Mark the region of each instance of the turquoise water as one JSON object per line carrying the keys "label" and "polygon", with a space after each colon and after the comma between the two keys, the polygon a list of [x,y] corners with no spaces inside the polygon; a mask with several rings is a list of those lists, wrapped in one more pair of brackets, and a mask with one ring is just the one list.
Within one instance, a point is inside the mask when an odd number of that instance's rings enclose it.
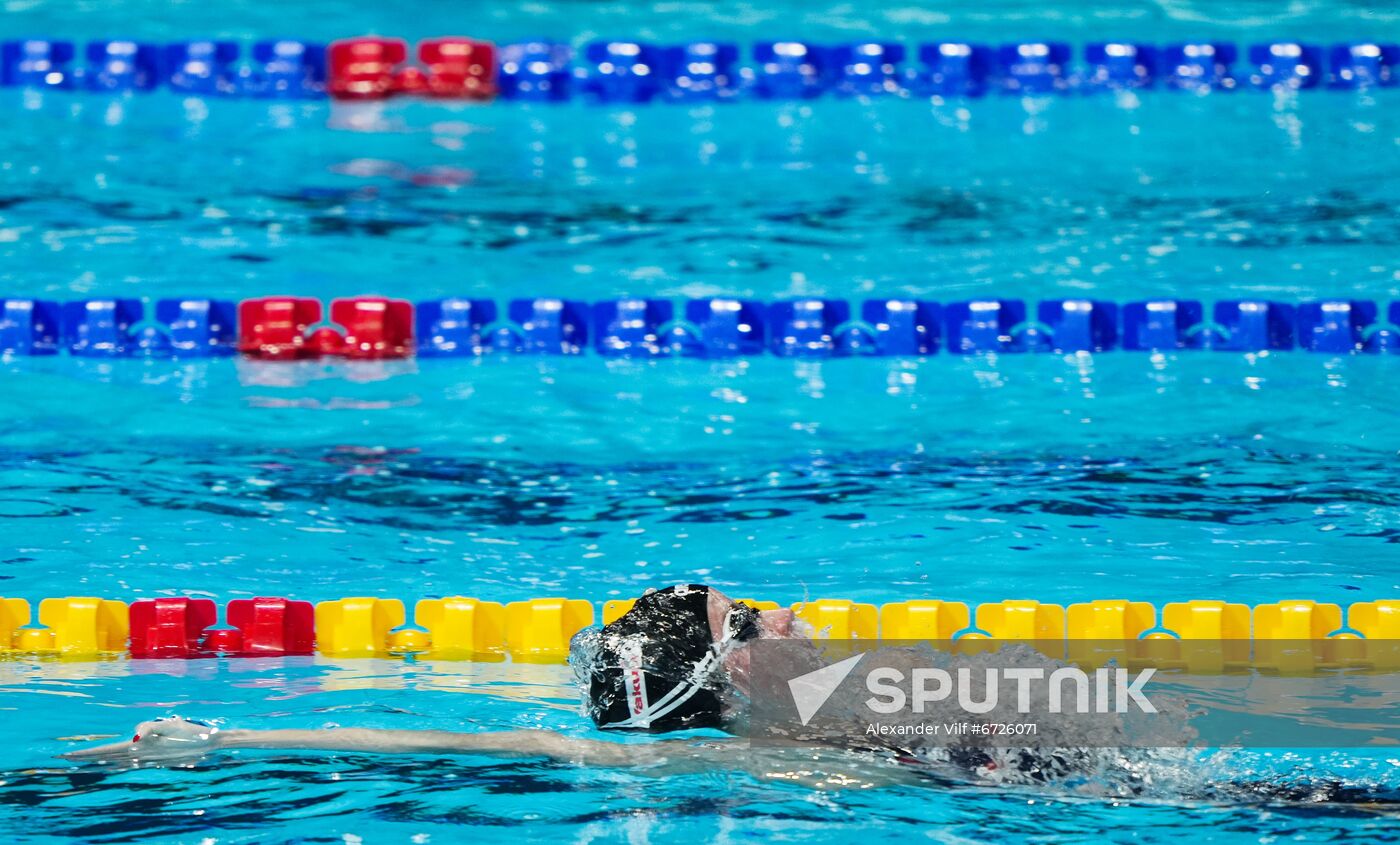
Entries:
{"label": "turquoise water", "polygon": [[[554,593],[600,600],[691,579],[754,597],[1080,601],[1094,598],[1354,601],[1397,597],[1397,362],[1388,357],[1117,353],[1085,361],[1048,356],[811,362],[493,360],[331,365],[0,360],[0,596],[94,594],[127,599],[189,593],[225,599],[272,593],[313,600],[368,594],[405,599],[459,593],[506,601]],[[1045,101],[748,103],[696,109],[421,105],[365,107],[5,92],[0,103],[0,288],[8,295],[389,295],[749,296],[914,294],[944,301],[971,296],[1397,298],[1397,93],[1059,98]],[[193,842],[739,839],[814,841],[905,835],[953,841],[1368,841],[1395,821],[1352,810],[1109,798],[1050,790],[900,787],[827,794],[729,772],[665,780],[546,764],[246,755],[185,770],[77,771],[52,760],[77,735],[126,733],[134,722],[171,711],[247,727],[340,725],[481,730],[542,726],[588,736],[563,668],[312,661],[0,665],[0,829],[9,841]],[[528,3],[366,8],[344,3],[144,4],[9,4],[0,34],[335,37],[371,31],[415,37],[459,32],[486,37],[759,37],[1048,38],[1400,39],[1400,17],[1345,4],[952,4],[933,11],[908,6]],[[1362,787],[1396,785],[1395,762],[1340,750],[1285,759],[1243,753],[1171,771],[1193,783],[1307,769]]]}

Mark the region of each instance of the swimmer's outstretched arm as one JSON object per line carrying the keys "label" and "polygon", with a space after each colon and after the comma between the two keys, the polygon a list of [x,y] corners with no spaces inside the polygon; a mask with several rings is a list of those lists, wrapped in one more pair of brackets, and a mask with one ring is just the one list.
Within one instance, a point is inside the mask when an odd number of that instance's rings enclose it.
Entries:
{"label": "swimmer's outstretched arm", "polygon": [[157,762],[186,761],[219,751],[238,748],[255,749],[315,750],[394,754],[471,754],[521,758],[541,757],[582,766],[632,768],[670,774],[710,770],[732,760],[723,740],[702,742],[673,740],[626,744],[568,737],[547,731],[531,730],[472,733],[441,731],[350,729],[219,730],[205,724],[174,717],[139,724],[131,741],[115,743],[63,754],[69,760]]}
{"label": "swimmer's outstretched arm", "polygon": [[792,749],[751,749],[742,740],[655,740],[638,743],[620,743],[568,737],[547,731],[529,730],[476,733],[429,731],[360,729],[221,730],[203,723],[173,717],[139,724],[132,740],[65,753],[64,759],[91,762],[187,763],[209,754],[230,749],[312,750],[394,754],[467,754],[519,759],[542,758],[580,766],[628,769],[638,774],[659,777],[703,772],[744,771],[759,779],[776,780],[823,789],[865,788],[883,784],[908,782],[916,776],[906,767],[859,762],[839,749],[806,749],[791,755]]}
{"label": "swimmer's outstretched arm", "polygon": [[[539,757],[591,767],[644,767],[663,764],[669,774],[710,768],[722,758],[705,754],[707,744],[674,740],[629,744],[568,737],[548,731],[526,730],[473,733],[420,730],[358,729],[292,730],[232,730],[219,732],[219,748],[287,749],[340,751],[395,754],[470,754],[522,758]],[[705,765],[698,765],[698,757],[711,758]]]}

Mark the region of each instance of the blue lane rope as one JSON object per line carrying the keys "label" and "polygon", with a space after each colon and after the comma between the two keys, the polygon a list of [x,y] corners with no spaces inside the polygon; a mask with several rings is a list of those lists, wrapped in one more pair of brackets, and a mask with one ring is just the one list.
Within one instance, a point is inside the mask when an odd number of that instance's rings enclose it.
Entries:
{"label": "blue lane rope", "polygon": [[[766,353],[784,357],[899,356],[1001,353],[1094,353],[1118,349],[1138,351],[1211,350],[1247,353],[1301,349],[1329,354],[1400,353],[1400,301],[1392,302],[1384,315],[1373,300],[1332,300],[1291,304],[1261,300],[1218,300],[1208,314],[1201,301],[1164,299],[1117,304],[1093,299],[1042,300],[1031,313],[1024,300],[987,298],[942,304],[920,299],[867,299],[855,311],[847,300],[816,298],[764,302],[733,298],[690,299],[630,298],[591,303],[557,298],[515,299],[500,310],[492,299],[447,298],[410,303],[373,297],[338,300],[331,312],[340,327],[323,325],[317,300],[273,297],[242,302],[198,298],[158,300],[150,309],[139,299],[93,299],[62,303],[24,298],[0,299],[0,355],[39,356],[64,352],[81,357],[213,357],[239,354],[282,359],[336,355],[358,358],[479,356],[494,353],[576,355],[590,351],[604,357],[681,357],[726,358]],[[325,333],[333,335],[330,346],[313,342]]]}
{"label": "blue lane rope", "polygon": [[[1324,46],[1294,42],[1253,43],[1244,52],[1244,64],[1235,44],[1215,41],[1186,42],[1162,46],[1130,42],[1094,42],[1081,49],[1077,63],[1070,44],[1056,41],[1015,42],[995,46],[953,41],[908,45],[894,41],[824,45],[798,41],[762,41],[753,45],[745,62],[736,43],[704,41],[666,46],[633,41],[595,41],[577,50],[562,42],[533,41],[499,45],[472,41],[495,58],[480,73],[491,78],[502,99],[552,101],[579,98],[603,102],[774,100],[865,96],[974,97],[996,91],[1020,96],[1160,88],[1194,91],[1391,88],[1399,82],[1400,44],[1359,41]],[[0,84],[44,90],[147,91],[162,87],[187,95],[277,98],[321,98],[327,96],[328,74],[336,75],[326,45],[292,39],[259,40],[251,44],[245,61],[235,40],[194,40],[163,44],[122,40],[93,41],[80,52],[73,41],[31,38],[0,43]],[[394,42],[398,40],[363,38],[343,42]],[[386,81],[396,68],[385,65]]]}

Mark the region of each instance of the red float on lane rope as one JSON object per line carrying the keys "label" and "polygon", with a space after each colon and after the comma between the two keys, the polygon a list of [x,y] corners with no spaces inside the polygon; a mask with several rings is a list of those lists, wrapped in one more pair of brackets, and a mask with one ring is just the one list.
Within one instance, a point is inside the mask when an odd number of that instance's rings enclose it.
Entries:
{"label": "red float on lane rope", "polygon": [[485,99],[493,97],[497,94],[495,78],[496,52],[493,44],[462,37],[447,37],[422,41],[418,46],[418,57],[426,72],[424,92],[433,97]]}
{"label": "red float on lane rope", "polygon": [[312,654],[315,642],[313,606],[308,602],[269,597],[233,600],[228,603],[226,615],[229,624],[241,634],[238,653],[248,656],[271,656]]}
{"label": "red float on lane rope", "polygon": [[315,299],[275,297],[243,301],[239,306],[239,350],[246,355],[264,360],[292,360],[333,356],[356,360],[371,360],[410,357],[414,351],[414,310],[411,302],[380,297],[357,297],[333,300],[330,316],[334,326],[316,326],[322,318],[321,304]]}
{"label": "red float on lane rope", "polygon": [[398,78],[400,67],[407,59],[407,44],[400,39],[373,37],[359,37],[334,42],[330,45],[327,55],[327,91],[335,98],[369,100],[386,98],[399,91]]}
{"label": "red float on lane rope", "polygon": [[201,653],[201,637],[205,629],[217,622],[217,608],[212,600],[179,597],[136,601],[130,607],[130,655],[134,658],[185,658],[197,656]]}
{"label": "red float on lane rope", "polygon": [[409,301],[369,297],[334,300],[331,305],[331,321],[344,328],[342,348],[338,353],[349,359],[364,360],[407,357],[413,353],[413,332],[414,310]]}
{"label": "red float on lane rope", "polygon": [[309,327],[319,322],[322,314],[320,302],[314,299],[291,297],[270,297],[242,301],[239,306],[239,351],[248,356],[270,360],[292,360],[313,354],[306,347],[306,332]]}

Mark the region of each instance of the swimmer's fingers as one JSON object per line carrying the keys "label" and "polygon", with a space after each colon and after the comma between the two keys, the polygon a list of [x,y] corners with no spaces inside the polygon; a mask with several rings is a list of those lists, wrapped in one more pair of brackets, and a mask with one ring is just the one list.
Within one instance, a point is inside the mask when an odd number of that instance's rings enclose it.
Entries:
{"label": "swimmer's fingers", "polygon": [[59,755],[62,759],[75,761],[132,759],[132,742],[126,741],[70,751]]}
{"label": "swimmer's fingers", "polygon": [[108,762],[129,761],[145,763],[160,763],[165,762],[182,763],[198,760],[210,751],[207,747],[163,744],[144,740],[138,745],[129,741],[108,744],[85,749],[79,749],[59,755],[62,759],[80,762]]}

